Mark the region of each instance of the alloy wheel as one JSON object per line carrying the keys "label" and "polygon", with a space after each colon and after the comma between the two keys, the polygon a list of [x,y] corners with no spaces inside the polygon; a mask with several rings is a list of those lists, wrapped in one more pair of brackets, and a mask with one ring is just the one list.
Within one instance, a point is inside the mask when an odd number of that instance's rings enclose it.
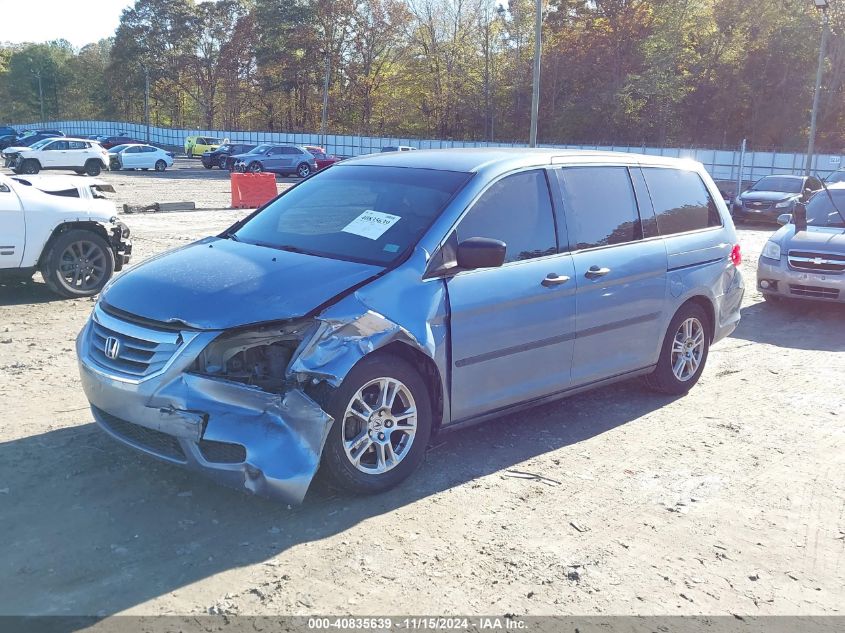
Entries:
{"label": "alloy wheel", "polygon": [[380,474],[392,470],[407,456],[414,441],[417,427],[417,407],[410,389],[400,381],[393,378],[382,377],[372,380],[360,388],[347,405],[343,419],[342,438],[344,451],[351,464],[359,471],[368,474]]}
{"label": "alloy wheel", "polygon": [[69,244],[62,254],[59,261],[59,275],[68,288],[79,291],[89,291],[97,288],[107,273],[108,261],[106,255],[96,243],[88,241],[78,241]]}
{"label": "alloy wheel", "polygon": [[679,381],[685,382],[691,379],[699,369],[703,358],[705,346],[705,331],[702,323],[696,317],[690,317],[683,321],[674,336],[671,353],[672,372]]}

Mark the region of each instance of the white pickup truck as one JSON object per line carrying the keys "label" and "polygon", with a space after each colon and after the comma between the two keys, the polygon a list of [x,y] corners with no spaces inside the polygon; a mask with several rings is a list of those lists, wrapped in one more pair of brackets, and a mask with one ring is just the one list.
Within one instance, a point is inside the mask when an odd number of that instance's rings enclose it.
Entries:
{"label": "white pickup truck", "polygon": [[52,292],[67,297],[86,297],[99,293],[115,271],[119,271],[129,260],[132,248],[128,227],[116,218],[114,202],[105,197],[104,192],[114,190],[105,181],[77,176],[7,176],[0,174],[0,281],[29,279],[39,270]]}

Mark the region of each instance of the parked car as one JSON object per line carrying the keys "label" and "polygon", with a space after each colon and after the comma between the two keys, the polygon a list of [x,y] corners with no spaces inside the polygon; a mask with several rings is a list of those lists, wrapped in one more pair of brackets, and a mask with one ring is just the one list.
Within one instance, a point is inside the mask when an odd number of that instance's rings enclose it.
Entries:
{"label": "parked car", "polygon": [[227,141],[212,137],[194,136],[188,136],[185,140],[184,148],[188,158],[193,158],[197,156],[201,157],[203,153],[216,150],[221,145]]}
{"label": "parked car", "polygon": [[220,169],[231,169],[231,157],[249,152],[255,148],[257,144],[253,144],[238,142],[225,143],[213,151],[207,151],[202,154],[201,159],[203,165],[206,169],[210,169],[217,165]]}
{"label": "parked car", "polygon": [[16,145],[18,141],[18,137],[15,133],[10,135],[0,135],[0,150],[6,149],[8,147]]}
{"label": "parked car", "polygon": [[[72,170],[79,174],[86,174],[90,176],[98,176],[103,168],[108,169],[109,165],[108,152],[97,143],[88,140],[63,137],[56,137],[48,140],[42,144],[38,143],[28,148],[9,148],[17,150],[12,155],[12,168],[15,173],[36,174],[43,170],[52,170],[57,169]],[[3,156],[10,156],[10,150],[5,150]]]}
{"label": "parked car", "polygon": [[399,152],[412,151],[416,150],[416,148],[408,146],[385,146],[387,147],[382,147],[381,152]]}
{"label": "parked car", "polygon": [[314,146],[304,146],[304,149],[308,151],[315,159],[317,167],[317,170],[321,170],[340,161],[339,157],[332,155],[328,155],[322,147]]}
{"label": "parked car", "polygon": [[804,299],[845,303],[845,183],[832,183],[829,188],[815,193],[806,205],[797,205],[791,214],[784,214],[777,219],[783,225],[767,242],[758,261],[757,274],[757,286],[766,300],[795,299]]}
{"label": "parked car", "polygon": [[98,293],[109,280],[114,272],[120,270],[130,259],[132,248],[129,228],[115,217],[115,204],[101,194],[110,188],[106,182],[75,176],[47,176],[7,177],[0,174],[0,234],[3,239],[0,248],[0,279],[28,280],[39,270],[49,288],[55,293],[67,297],[87,297]]}
{"label": "parked car", "polygon": [[[42,134],[40,133],[27,135],[10,141],[5,147],[0,147],[4,155],[9,154],[10,156],[20,150],[32,147],[44,140],[56,138],[60,135],[53,134]],[[11,162],[7,159],[4,166],[10,166]]]}
{"label": "parked car", "polygon": [[106,137],[100,141],[101,146],[105,149],[109,150],[118,145],[133,144],[142,144],[144,141],[137,140],[131,137],[123,135],[119,135],[115,136],[110,136]]}
{"label": "parked car", "polygon": [[315,159],[304,147],[292,145],[281,145],[266,144],[257,147],[249,153],[233,157],[234,170],[251,173],[268,172],[278,173],[284,176],[295,175],[305,178],[317,171],[317,163]]}
{"label": "parked car", "polygon": [[815,191],[822,188],[821,181],[813,176],[808,177],[789,175],[773,175],[761,178],[749,189],[740,194],[735,200],[733,208],[733,217],[737,222],[748,221],[760,221],[776,223],[779,214],[790,213],[806,188]]}
{"label": "parked car", "polygon": [[154,170],[162,172],[173,165],[174,161],[172,155],[164,150],[147,144],[127,144],[112,148],[109,152],[110,168],[119,170],[130,169]]}
{"label": "parked car", "polygon": [[0,126],[0,137],[13,136],[17,136],[17,130],[9,126]]}
{"label": "parked car", "polygon": [[301,501],[317,469],[338,484],[359,494],[386,490],[409,476],[423,460],[431,433],[522,409],[639,375],[658,391],[679,395],[693,387],[703,371],[711,344],[727,336],[738,324],[744,287],[739,268],[741,256],[734,225],[714,183],[700,164],[666,158],[611,153],[540,150],[477,149],[378,154],[355,158],[313,175],[224,232],[142,263],[110,283],[76,341],[82,384],[97,423],[111,436],[145,453],[204,472],[233,487],[294,502]]}

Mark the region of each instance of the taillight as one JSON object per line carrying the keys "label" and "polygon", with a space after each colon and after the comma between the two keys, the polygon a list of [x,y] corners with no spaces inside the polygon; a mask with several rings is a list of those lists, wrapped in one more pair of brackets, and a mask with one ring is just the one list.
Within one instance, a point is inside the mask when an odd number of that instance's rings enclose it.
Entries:
{"label": "taillight", "polygon": [[735,267],[739,267],[742,262],[741,248],[739,243],[733,246],[730,256],[731,261]]}

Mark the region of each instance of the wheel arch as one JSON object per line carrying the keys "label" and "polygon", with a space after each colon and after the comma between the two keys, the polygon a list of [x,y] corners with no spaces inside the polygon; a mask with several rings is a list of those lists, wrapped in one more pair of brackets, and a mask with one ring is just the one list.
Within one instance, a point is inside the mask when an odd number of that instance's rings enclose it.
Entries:
{"label": "wheel arch", "polygon": [[675,313],[676,314],[683,308],[688,305],[693,304],[700,306],[704,311],[708,318],[707,331],[711,344],[715,336],[716,321],[715,308],[711,299],[703,294],[696,294],[686,299],[678,308]]}
{"label": "wheel arch", "polygon": [[52,246],[59,237],[65,233],[72,230],[85,230],[93,232],[103,238],[111,248],[111,237],[105,227],[101,223],[94,221],[77,220],[60,223],[53,230],[42,248],[38,259],[37,266],[40,269],[45,262]]}
{"label": "wheel arch", "polygon": [[[393,355],[404,360],[418,371],[426,384],[429,394],[433,420],[432,429],[435,433],[443,425],[444,409],[444,393],[442,376],[434,360],[418,349],[402,341],[394,341],[373,353]],[[361,359],[368,358],[369,354]]]}

